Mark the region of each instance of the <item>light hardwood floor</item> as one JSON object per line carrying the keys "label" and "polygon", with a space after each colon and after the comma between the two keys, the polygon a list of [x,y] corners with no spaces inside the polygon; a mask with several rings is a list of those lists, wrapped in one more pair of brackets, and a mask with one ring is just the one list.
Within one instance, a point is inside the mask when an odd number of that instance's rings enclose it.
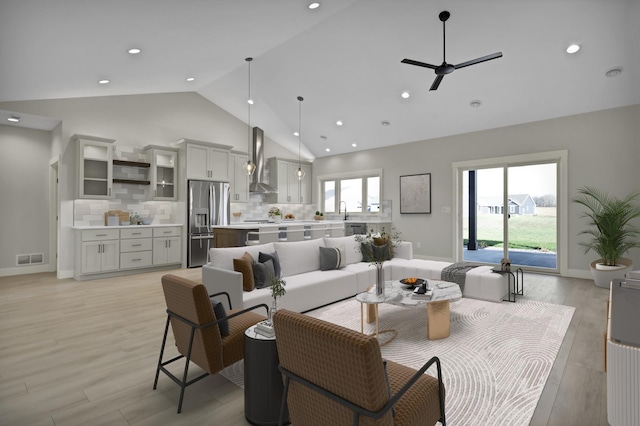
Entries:
{"label": "light hardwood floor", "polygon": [[[176,414],[179,387],[161,374],[158,390],[151,390],[166,316],[160,282],[164,271],[122,277],[79,282],[72,279],[59,280],[49,273],[0,278],[0,425],[176,425],[180,424],[245,425],[243,391],[219,375],[210,376],[187,389],[182,414]],[[576,311],[530,425],[606,425],[606,376],[603,370],[603,339],[608,291],[596,287],[592,281],[526,273],[524,297],[552,303],[574,306]],[[200,269],[171,271],[199,281]],[[196,374],[200,371],[196,366],[191,371]]]}

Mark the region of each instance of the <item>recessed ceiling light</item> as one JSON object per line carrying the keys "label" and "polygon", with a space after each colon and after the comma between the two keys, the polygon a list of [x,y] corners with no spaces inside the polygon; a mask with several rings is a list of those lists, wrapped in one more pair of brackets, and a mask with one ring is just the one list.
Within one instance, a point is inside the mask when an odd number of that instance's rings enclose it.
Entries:
{"label": "recessed ceiling light", "polygon": [[313,2],[308,5],[308,8],[313,10],[314,9],[318,8],[320,5],[320,3],[318,2]]}
{"label": "recessed ceiling light", "polygon": [[389,126],[390,124],[390,122],[385,120],[386,121],[382,121],[381,124],[383,126]]}
{"label": "recessed ceiling light", "polygon": [[405,91],[405,93],[404,91],[401,95],[402,98],[407,99],[410,97],[410,93]]}
{"label": "recessed ceiling light", "polygon": [[187,83],[188,82],[192,82],[195,81],[195,77],[190,77],[186,78]]}
{"label": "recessed ceiling light", "polygon": [[571,45],[567,47],[566,52],[570,54],[572,54],[577,52],[580,50],[580,46],[577,44],[571,44]]}
{"label": "recessed ceiling light", "polygon": [[330,152],[330,148],[326,148],[325,150],[326,152]]}
{"label": "recessed ceiling light", "polygon": [[299,134],[296,130],[293,134],[295,136],[299,136]]}
{"label": "recessed ceiling light", "polygon": [[106,79],[102,79],[97,82],[100,84],[106,84],[110,83],[110,80]]}
{"label": "recessed ceiling light", "polygon": [[605,75],[610,78],[616,77],[622,73],[623,69],[622,67],[614,67],[606,72]]}
{"label": "recessed ceiling light", "polygon": [[10,116],[6,119],[11,122],[16,122],[16,123],[20,121],[20,117],[14,116]]}
{"label": "recessed ceiling light", "polygon": [[357,148],[357,144],[356,143],[352,143],[351,146],[355,148],[356,146]]}
{"label": "recessed ceiling light", "polygon": [[341,120],[337,120],[339,121],[336,121],[336,125],[341,126],[343,125],[343,122]]}
{"label": "recessed ceiling light", "polygon": [[248,99],[247,102],[248,104],[253,105],[254,103],[255,102],[251,99]]}
{"label": "recessed ceiling light", "polygon": [[137,48],[132,48],[128,50],[128,53],[133,55],[141,53],[141,49]]}
{"label": "recessed ceiling light", "polygon": [[481,102],[480,100],[473,100],[470,102],[470,106],[474,108],[476,108],[480,107],[482,103]]}

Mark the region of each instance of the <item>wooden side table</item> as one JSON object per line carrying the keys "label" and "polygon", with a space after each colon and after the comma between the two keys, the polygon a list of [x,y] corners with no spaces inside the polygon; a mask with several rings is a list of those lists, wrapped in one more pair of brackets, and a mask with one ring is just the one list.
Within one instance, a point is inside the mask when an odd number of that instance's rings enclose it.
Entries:
{"label": "wooden side table", "polygon": [[[275,337],[269,338],[256,333],[254,325],[245,331],[244,381],[245,401],[245,418],[253,425],[277,425],[278,423],[283,392],[283,383],[282,376],[278,369],[279,362]],[[288,410],[285,414],[288,423]]]}

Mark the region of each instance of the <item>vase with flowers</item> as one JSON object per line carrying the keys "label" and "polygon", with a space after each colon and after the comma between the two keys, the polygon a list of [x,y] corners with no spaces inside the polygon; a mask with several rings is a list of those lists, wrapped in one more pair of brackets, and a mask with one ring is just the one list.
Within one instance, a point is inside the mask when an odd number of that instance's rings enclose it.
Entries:
{"label": "vase with flowers", "polygon": [[282,214],[279,208],[277,207],[271,207],[268,213],[268,217],[274,221],[276,223],[280,223],[282,219]]}
{"label": "vase with flowers", "polygon": [[360,249],[363,257],[363,261],[368,262],[372,266],[376,266],[376,294],[379,296],[383,294],[385,286],[383,265],[386,260],[390,260],[393,256],[393,248],[397,246],[402,242],[400,232],[393,227],[390,234],[386,232],[383,226],[379,232],[374,233],[372,229],[366,234],[356,235],[355,240],[360,243]]}

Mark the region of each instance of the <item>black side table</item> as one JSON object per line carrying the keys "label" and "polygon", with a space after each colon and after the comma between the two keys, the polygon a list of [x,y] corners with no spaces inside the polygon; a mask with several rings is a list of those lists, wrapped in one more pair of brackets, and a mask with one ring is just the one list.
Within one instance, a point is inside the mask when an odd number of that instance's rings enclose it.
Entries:
{"label": "black side table", "polygon": [[[280,409],[283,392],[283,382],[282,375],[278,369],[279,362],[275,337],[271,338],[263,336],[255,332],[255,325],[245,331],[244,381],[245,401],[245,417],[250,424],[259,426],[272,425],[277,425],[280,413]],[[288,410],[284,414],[288,425]]]}
{"label": "black side table", "polygon": [[524,272],[522,268],[517,268],[515,274],[511,270],[507,271],[502,270],[498,268],[494,268],[492,272],[508,276],[508,293],[506,301],[515,302],[517,295],[523,295],[524,279]]}

